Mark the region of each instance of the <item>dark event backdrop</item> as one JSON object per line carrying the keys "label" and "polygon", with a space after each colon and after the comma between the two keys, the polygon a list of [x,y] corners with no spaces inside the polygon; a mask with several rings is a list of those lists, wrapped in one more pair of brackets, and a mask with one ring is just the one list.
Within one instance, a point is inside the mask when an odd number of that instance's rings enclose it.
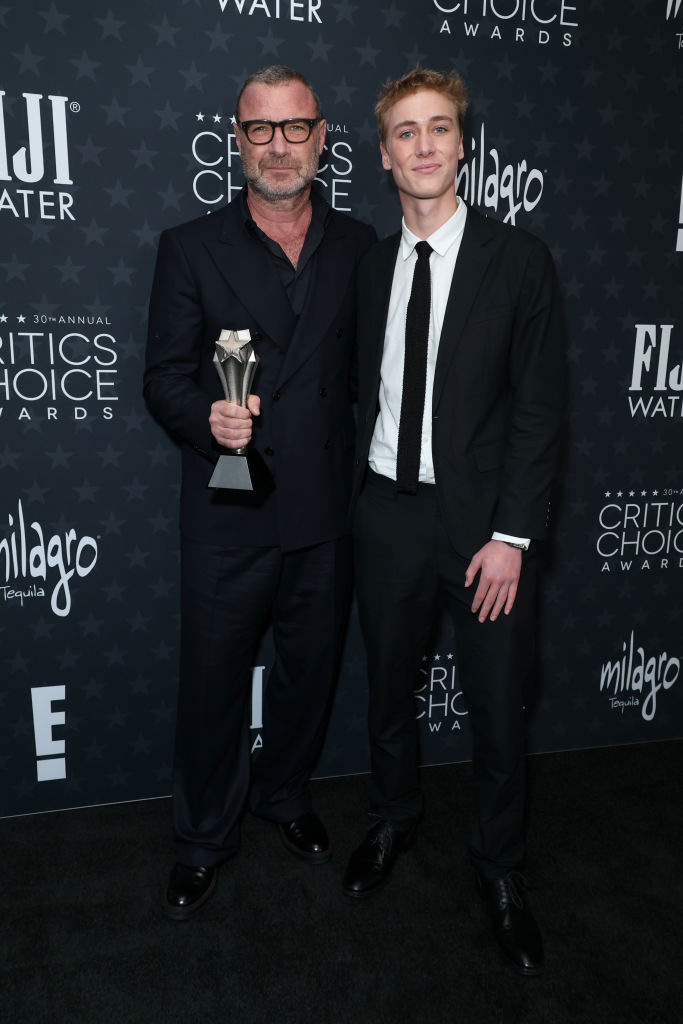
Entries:
{"label": "dark event backdrop", "polygon": [[[400,210],[387,173],[381,170],[372,107],[380,83],[418,64],[462,72],[471,100],[458,192],[483,213],[535,232],[550,245],[561,277],[569,327],[570,414],[564,458],[554,503],[552,540],[546,547],[540,607],[538,695],[531,720],[530,750],[547,751],[676,737],[682,734],[683,477],[680,454],[683,379],[681,272],[683,261],[683,5],[680,0],[378,0],[154,0],[86,5],[70,0],[26,0],[0,8],[0,577],[2,816],[158,796],[169,793],[178,643],[178,449],[147,413],[141,397],[147,299],[160,230],[215,210],[234,196],[242,181],[230,120],[238,87],[248,74],[267,63],[287,63],[307,74],[319,92],[329,129],[319,185],[333,206],[373,223],[382,237],[398,227]],[[443,623],[415,684],[425,763],[467,760],[471,744],[448,627]],[[319,776],[366,771],[364,656],[354,615]],[[254,662],[253,747],[267,742],[260,729],[260,697],[271,657],[268,635]]]}

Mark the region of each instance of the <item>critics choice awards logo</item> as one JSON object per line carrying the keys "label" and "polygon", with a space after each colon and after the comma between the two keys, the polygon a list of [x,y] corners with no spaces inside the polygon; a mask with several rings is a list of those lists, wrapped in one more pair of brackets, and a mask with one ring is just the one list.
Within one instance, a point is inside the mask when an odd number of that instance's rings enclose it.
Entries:
{"label": "critics choice awards logo", "polygon": [[[233,119],[224,115],[199,112],[195,115],[197,124],[191,142],[191,153],[195,163],[192,188],[195,198],[208,209],[232,200],[244,184],[240,157],[235,140],[234,130],[224,131]],[[316,181],[321,185],[324,195],[332,207],[341,212],[351,212],[350,197],[353,167],[353,150],[349,138],[350,132],[345,124],[327,121],[327,140],[324,148]]]}
{"label": "critics choice awards logo", "polygon": [[53,614],[62,618],[68,616],[72,606],[71,585],[76,578],[86,578],[93,570],[97,562],[98,550],[97,540],[91,536],[78,534],[74,527],[50,535],[38,520],[28,521],[20,498],[15,508],[0,520],[0,598],[1,602],[24,606],[33,600],[48,598]]}
{"label": "critics choice awards logo", "polygon": [[632,630],[628,639],[623,641],[620,655],[613,660],[608,660],[602,664],[600,674],[600,692],[607,697],[610,708],[622,714],[635,710],[639,711],[645,721],[653,721],[658,707],[658,696],[660,692],[670,690],[677,681],[680,673],[680,657],[671,656],[665,651],[653,653],[639,645]]}
{"label": "critics choice awards logo", "polygon": [[112,403],[118,401],[115,392],[117,377],[117,342],[108,317],[80,314],[39,314],[8,316],[3,313],[0,317],[0,419],[31,420],[36,416],[44,417],[48,422],[66,418],[80,420],[94,414],[108,421],[114,416]]}
{"label": "critics choice awards logo", "polygon": [[464,701],[464,696],[458,682],[454,656],[451,652],[444,655],[436,653],[431,657],[432,665],[428,665],[429,658],[424,655],[418,683],[415,689],[416,717],[426,725],[430,732],[453,732],[461,730],[463,721],[468,713]]}
{"label": "critics choice awards logo", "polygon": [[437,11],[448,16],[443,19],[438,30],[442,34],[520,43],[532,43],[542,46],[558,42],[565,47],[571,46],[573,41],[572,30],[578,28],[578,0],[572,3],[567,0],[431,0]]}
{"label": "critics choice awards logo", "polygon": [[287,20],[294,22],[315,22],[322,24],[321,10],[323,6],[323,0],[216,0],[221,12],[251,17],[258,16],[269,18]]}
{"label": "critics choice awards logo", "polygon": [[631,417],[654,419],[683,418],[683,366],[682,353],[674,338],[674,324],[636,324],[631,378],[628,399]]}
{"label": "critics choice awards logo", "polygon": [[5,92],[0,89],[0,224],[9,217],[25,220],[75,220],[73,194],[65,188],[74,184],[71,174],[69,154],[67,112],[77,113],[80,109],[79,103],[59,95],[45,96],[41,93],[23,93],[23,111],[17,101],[19,116],[11,120],[5,117]]}
{"label": "critics choice awards logo", "polygon": [[683,569],[683,488],[604,491],[604,500],[597,517],[598,532],[596,550],[603,573],[618,572]]}

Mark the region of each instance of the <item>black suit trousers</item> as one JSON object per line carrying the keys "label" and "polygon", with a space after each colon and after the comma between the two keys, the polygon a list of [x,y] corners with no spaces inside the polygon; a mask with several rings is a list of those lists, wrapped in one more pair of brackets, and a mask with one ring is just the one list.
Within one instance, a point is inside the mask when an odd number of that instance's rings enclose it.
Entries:
{"label": "black suit trousers", "polygon": [[[236,852],[239,844],[239,821],[246,805],[257,815],[276,822],[290,821],[311,809],[308,781],[319,755],[348,612],[351,567],[350,540],[342,538],[284,554],[279,547],[219,547],[183,540],[182,549],[180,676],[174,764],[174,819],[177,860],[186,864],[214,866]],[[272,622],[275,658],[263,692],[263,748],[251,764],[249,731],[251,680],[257,644],[269,618]]]}
{"label": "black suit trousers", "polygon": [[369,682],[369,723],[372,773],[370,793],[372,808],[400,828],[410,828],[422,815],[423,800],[419,782],[419,737],[415,698],[422,658],[427,653],[442,601],[446,601],[453,623],[458,677],[466,701],[473,742],[474,825],[469,850],[477,869],[491,879],[521,865],[524,857],[524,834],[526,706],[534,661],[535,552],[525,552],[516,600],[510,615],[480,623],[471,610],[477,580],[467,589],[463,582],[469,559],[458,554],[447,536],[440,513],[436,486],[421,484],[415,496],[396,493],[394,482],[370,472],[357,504],[353,527],[359,613],[367,654]]}

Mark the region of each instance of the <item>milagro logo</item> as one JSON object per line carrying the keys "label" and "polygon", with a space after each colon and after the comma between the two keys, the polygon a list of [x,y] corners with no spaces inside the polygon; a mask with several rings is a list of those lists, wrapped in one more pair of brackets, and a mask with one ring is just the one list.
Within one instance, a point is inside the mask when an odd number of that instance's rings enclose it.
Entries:
{"label": "milagro logo", "polygon": [[683,417],[683,355],[677,340],[673,340],[674,324],[636,324],[632,370],[628,399],[631,416],[635,418],[655,419],[660,417],[666,419]]}
{"label": "milagro logo", "polygon": [[321,10],[324,0],[218,0],[218,4],[222,13],[228,12],[250,17],[257,15],[261,15],[267,18],[289,20],[293,22],[316,22],[322,25]]}
{"label": "milagro logo", "polygon": [[471,154],[461,166],[456,177],[456,190],[467,203],[502,213],[504,222],[515,224],[519,212],[529,213],[535,209],[543,196],[544,178],[541,170],[529,167],[526,160],[514,163],[504,163],[496,148],[486,148],[486,127],[482,123],[478,139],[475,135],[470,141]]}
{"label": "milagro logo", "polygon": [[71,609],[71,582],[74,574],[79,578],[86,578],[94,570],[98,556],[98,547],[96,538],[85,535],[79,537],[75,529],[69,529],[62,535],[56,533],[48,537],[38,521],[26,522],[21,499],[18,500],[16,513],[7,514],[8,525],[0,545],[0,597],[5,603],[18,602],[22,607],[30,600],[44,598],[49,594],[51,611],[60,618],[68,616]]}
{"label": "milagro logo", "polygon": [[[4,104],[5,90],[0,90],[0,196],[0,221],[9,217],[25,220],[75,220],[73,209],[73,196],[70,191],[50,186],[72,186],[74,182],[71,176],[69,153],[67,109],[76,114],[80,109],[80,104],[60,95],[45,96],[41,93],[21,93],[24,103],[23,120],[20,114],[16,123],[6,122]],[[20,144],[25,137],[29,146]],[[46,164],[46,153],[51,159]],[[43,182],[47,187],[40,187]]]}
{"label": "milagro logo", "polygon": [[458,682],[454,656],[451,652],[443,656],[436,652],[432,657],[432,666],[427,665],[429,658],[425,655],[420,673],[422,680],[414,692],[416,704],[416,718],[426,724],[430,732],[453,732],[462,730],[462,722],[468,715],[463,694]]}
{"label": "milagro logo", "polygon": [[[210,212],[211,208],[232,201],[244,185],[241,161],[235,140],[234,127],[226,132],[226,128],[233,121],[230,117],[216,113],[212,115],[200,111],[195,116],[197,124],[191,142],[191,151],[196,167],[192,184],[194,197]],[[341,212],[352,212],[349,197],[353,180],[353,149],[349,137],[351,133],[346,124],[327,120],[327,138],[316,179],[323,189],[326,197],[332,207]]]}
{"label": "milagro logo", "polygon": [[598,513],[598,533],[595,549],[601,561],[601,573],[683,569],[683,488],[669,488],[649,490],[622,489],[605,491],[603,503]]}
{"label": "milagro logo", "polygon": [[628,640],[623,642],[621,656],[614,661],[607,661],[601,666],[600,683],[600,692],[605,694],[609,702],[610,708],[622,714],[633,709],[640,709],[643,720],[652,721],[656,715],[658,694],[671,689],[678,679],[680,672],[680,658],[669,655],[666,651],[647,656],[643,646],[637,646],[633,629]]}
{"label": "milagro logo", "polygon": [[667,21],[676,17],[681,9],[683,2],[683,0],[666,0],[666,19]]}
{"label": "milagro logo", "polygon": [[572,30],[579,27],[577,17],[578,3],[567,0],[432,0],[437,11],[447,16],[440,24],[439,33],[451,35],[459,33],[467,37],[482,37],[500,41],[504,40],[519,43],[531,42],[541,46],[558,42],[565,47],[571,47],[573,40]]}

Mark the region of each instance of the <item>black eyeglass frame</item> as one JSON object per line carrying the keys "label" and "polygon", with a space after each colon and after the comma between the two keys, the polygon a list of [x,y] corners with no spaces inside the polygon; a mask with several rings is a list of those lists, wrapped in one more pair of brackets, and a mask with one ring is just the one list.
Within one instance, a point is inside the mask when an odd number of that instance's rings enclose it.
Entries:
{"label": "black eyeglass frame", "polygon": [[[295,117],[276,122],[265,119],[254,119],[238,122],[238,126],[244,133],[248,141],[253,145],[265,145],[270,143],[274,136],[276,128],[280,128],[285,140],[291,144],[303,144],[309,140],[314,126],[323,120],[322,116],[314,118],[309,118]],[[308,133],[305,138],[293,140],[288,138],[285,132],[285,127],[291,124],[304,124],[308,126]],[[250,137],[249,132],[251,127],[257,125],[270,127],[271,131],[269,138],[257,141],[253,141]]]}

